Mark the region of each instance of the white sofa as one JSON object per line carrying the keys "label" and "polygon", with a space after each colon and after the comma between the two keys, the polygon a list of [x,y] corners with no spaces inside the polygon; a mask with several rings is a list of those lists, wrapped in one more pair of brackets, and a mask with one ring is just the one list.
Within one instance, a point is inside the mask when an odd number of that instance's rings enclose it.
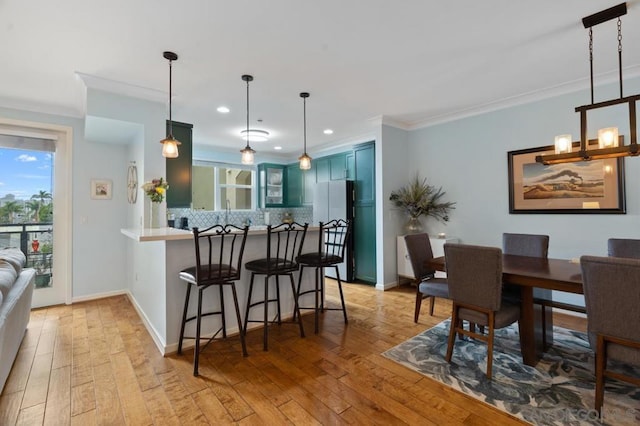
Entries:
{"label": "white sofa", "polygon": [[8,248],[0,250],[0,393],[3,389],[14,362],[25,333],[29,321],[35,278],[35,270],[30,268],[23,269],[26,259],[24,255],[19,249]]}

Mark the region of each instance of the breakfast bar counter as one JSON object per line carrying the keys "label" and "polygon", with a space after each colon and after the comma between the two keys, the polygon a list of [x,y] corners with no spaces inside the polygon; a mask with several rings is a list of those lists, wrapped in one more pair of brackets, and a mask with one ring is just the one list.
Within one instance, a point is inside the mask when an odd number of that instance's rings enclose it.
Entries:
{"label": "breakfast bar counter", "polygon": [[[120,232],[130,240],[127,246],[127,274],[129,293],[131,300],[160,351],[165,354],[177,351],[177,347],[186,288],[186,284],[178,278],[178,272],[195,264],[195,251],[192,231],[172,228],[126,228]],[[266,226],[256,226],[249,229],[242,263],[265,257],[267,240]],[[251,274],[243,267],[240,280],[235,282],[242,319],[246,310],[248,290]],[[281,282],[280,291],[283,319],[293,315],[293,296],[289,284]],[[302,252],[316,251],[318,242],[318,227],[308,227]],[[204,318],[202,323],[203,331],[216,329],[220,322],[219,316]],[[217,291],[207,291],[202,304],[217,306],[219,296]],[[227,331],[232,334],[239,331],[235,315],[227,315]],[[225,310],[231,314],[234,310],[230,288],[229,294],[225,293]],[[261,319],[264,311],[262,307],[257,307],[251,310],[251,319]],[[313,280],[313,271],[303,277],[304,281]],[[251,323],[249,328],[261,327],[261,324]],[[196,292],[192,292],[193,301],[194,313]],[[257,286],[254,292],[261,292],[262,286]],[[270,290],[275,294],[275,285],[271,285]],[[294,277],[297,286],[298,276],[295,272]],[[192,333],[188,324],[186,334]],[[185,340],[185,346],[189,348],[190,342]]]}

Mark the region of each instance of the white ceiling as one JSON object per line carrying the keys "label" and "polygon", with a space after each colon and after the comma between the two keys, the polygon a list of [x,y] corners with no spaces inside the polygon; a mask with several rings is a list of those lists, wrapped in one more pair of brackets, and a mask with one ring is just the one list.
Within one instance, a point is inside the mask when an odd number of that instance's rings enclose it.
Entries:
{"label": "white ceiling", "polygon": [[[0,105],[83,117],[83,90],[76,72],[168,95],[169,64],[161,54],[168,49],[180,55],[173,65],[173,119],[194,124],[194,143],[241,149],[244,144],[238,133],[246,126],[246,87],[240,75],[252,74],[255,79],[250,86],[251,127],[266,129],[273,135],[268,143],[251,143],[256,150],[272,152],[276,144],[289,156],[302,150],[302,90],[312,93],[307,102],[307,139],[310,152],[372,132],[381,118],[400,127],[410,129],[569,90],[588,86],[588,33],[581,24],[581,18],[620,3],[615,0],[540,0],[527,2],[508,0],[460,0],[455,2],[418,0],[190,0],[182,2],[166,0],[100,1],[0,0],[0,35],[2,55],[0,70]],[[594,27],[595,71],[597,84],[617,71],[617,37],[615,20]],[[626,2],[630,12],[622,18],[625,76],[637,75],[640,67],[640,0]],[[232,110],[224,116],[215,110],[223,104]],[[321,133],[326,127],[335,130],[331,137]]]}

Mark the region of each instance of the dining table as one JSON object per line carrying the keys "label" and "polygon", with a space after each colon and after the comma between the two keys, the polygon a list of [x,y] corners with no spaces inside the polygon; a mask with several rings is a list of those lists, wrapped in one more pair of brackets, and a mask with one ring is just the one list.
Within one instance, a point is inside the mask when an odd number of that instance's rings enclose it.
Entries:
{"label": "dining table", "polygon": [[[553,321],[550,309],[545,309],[545,305],[534,299],[534,289],[538,288],[578,294],[583,294],[583,288],[580,263],[570,260],[511,255],[503,254],[502,259],[502,268],[503,282],[519,286],[521,297],[521,313],[519,326],[521,351],[524,364],[534,366],[541,358],[546,346],[552,344],[553,328]],[[445,256],[425,260],[425,266],[440,271],[446,272],[446,265]],[[555,304],[561,308],[563,304]],[[565,308],[572,308],[569,304]]]}

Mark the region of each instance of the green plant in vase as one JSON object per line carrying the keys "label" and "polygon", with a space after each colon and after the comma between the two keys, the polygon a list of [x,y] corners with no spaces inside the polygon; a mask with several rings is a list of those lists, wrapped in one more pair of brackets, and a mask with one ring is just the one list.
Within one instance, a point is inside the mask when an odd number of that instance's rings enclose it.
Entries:
{"label": "green plant in vase", "polygon": [[410,218],[405,227],[409,233],[414,233],[421,232],[423,228],[419,219],[421,215],[431,217],[446,223],[449,219],[449,214],[450,210],[455,209],[455,202],[447,202],[441,201],[442,197],[446,194],[442,189],[428,184],[426,178],[422,179],[417,175],[405,186],[395,191],[391,191],[390,199],[396,207],[404,208]]}

